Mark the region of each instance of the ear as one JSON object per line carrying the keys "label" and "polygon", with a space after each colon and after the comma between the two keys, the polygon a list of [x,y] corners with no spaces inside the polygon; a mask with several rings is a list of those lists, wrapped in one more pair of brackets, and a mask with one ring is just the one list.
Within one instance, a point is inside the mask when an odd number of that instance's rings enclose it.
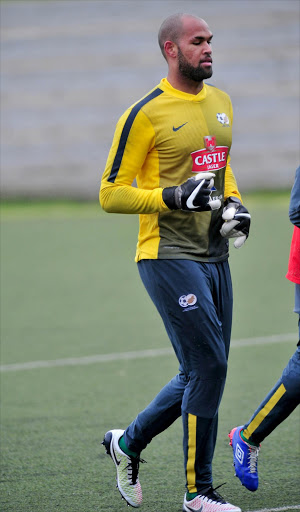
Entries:
{"label": "ear", "polygon": [[170,41],[166,41],[164,44],[164,48],[166,56],[170,58],[176,58],[177,54],[177,46],[174,42]]}

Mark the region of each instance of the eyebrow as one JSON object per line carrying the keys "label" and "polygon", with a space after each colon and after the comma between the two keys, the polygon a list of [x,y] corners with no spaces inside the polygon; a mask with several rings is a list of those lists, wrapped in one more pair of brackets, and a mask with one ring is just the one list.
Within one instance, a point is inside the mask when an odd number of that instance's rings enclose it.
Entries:
{"label": "eyebrow", "polygon": [[198,42],[201,42],[207,40],[211,40],[213,37],[213,35],[212,35],[208,37],[199,36],[195,36],[193,37],[194,41],[196,39],[200,41]]}

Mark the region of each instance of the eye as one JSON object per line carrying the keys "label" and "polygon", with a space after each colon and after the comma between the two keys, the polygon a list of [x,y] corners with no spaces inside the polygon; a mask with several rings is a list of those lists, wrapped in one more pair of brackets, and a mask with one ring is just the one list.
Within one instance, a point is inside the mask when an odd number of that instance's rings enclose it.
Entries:
{"label": "eye", "polygon": [[[205,42],[206,40],[204,39],[198,39],[194,41],[193,42],[192,44],[196,46],[198,46]],[[211,45],[212,43],[212,38],[208,40],[207,40],[207,44]]]}

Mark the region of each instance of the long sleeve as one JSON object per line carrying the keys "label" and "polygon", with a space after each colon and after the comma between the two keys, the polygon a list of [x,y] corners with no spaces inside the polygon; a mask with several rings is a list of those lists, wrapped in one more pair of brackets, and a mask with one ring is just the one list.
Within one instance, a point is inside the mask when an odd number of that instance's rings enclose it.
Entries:
{"label": "long sleeve", "polygon": [[237,183],[230,164],[230,156],[228,159],[226,168],[225,173],[225,184],[224,195],[224,199],[225,201],[228,197],[233,196],[238,197],[241,201],[242,199],[238,189]]}
{"label": "long sleeve", "polygon": [[[155,138],[155,132],[150,122],[145,114],[140,110],[132,121],[131,116],[132,110],[128,110],[120,119],[117,125],[111,149],[109,153],[105,170],[102,179],[99,197],[101,206],[105,211],[115,213],[140,214],[146,214],[167,211],[169,210],[163,201],[162,196],[162,189],[159,185],[159,177],[156,171],[156,152],[154,148]],[[148,169],[152,162],[153,168],[153,189],[145,189],[137,188],[133,185],[133,181],[145,171],[145,165]]]}
{"label": "long sleeve", "polygon": [[[240,195],[235,177],[232,169],[230,163],[231,159],[230,154],[227,161],[227,163],[225,173],[225,180],[224,195],[224,199],[225,201],[228,197],[233,196],[238,198],[242,201],[241,195]],[[233,113],[232,104],[230,100],[230,118],[231,126],[233,123]]]}

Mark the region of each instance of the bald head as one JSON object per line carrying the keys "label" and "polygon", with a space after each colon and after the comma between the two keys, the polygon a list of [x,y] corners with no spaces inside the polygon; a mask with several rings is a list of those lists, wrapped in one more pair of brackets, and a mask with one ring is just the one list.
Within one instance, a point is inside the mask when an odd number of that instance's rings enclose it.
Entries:
{"label": "bald head", "polygon": [[185,24],[193,20],[200,20],[204,22],[201,18],[189,14],[183,13],[177,13],[166,18],[163,22],[159,30],[158,35],[158,40],[161,51],[165,59],[166,55],[164,45],[166,41],[171,41],[177,45],[180,38],[184,32]]}

